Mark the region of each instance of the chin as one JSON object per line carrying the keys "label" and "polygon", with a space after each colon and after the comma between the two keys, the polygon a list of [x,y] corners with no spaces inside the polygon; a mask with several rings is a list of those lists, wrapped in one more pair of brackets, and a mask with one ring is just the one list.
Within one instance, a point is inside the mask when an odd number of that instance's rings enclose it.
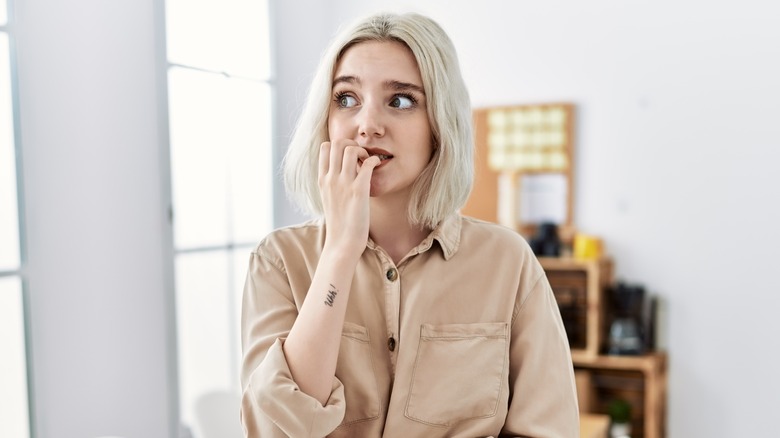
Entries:
{"label": "chin", "polygon": [[385,193],[383,186],[380,179],[373,176],[370,185],[369,196],[373,198],[379,197]]}

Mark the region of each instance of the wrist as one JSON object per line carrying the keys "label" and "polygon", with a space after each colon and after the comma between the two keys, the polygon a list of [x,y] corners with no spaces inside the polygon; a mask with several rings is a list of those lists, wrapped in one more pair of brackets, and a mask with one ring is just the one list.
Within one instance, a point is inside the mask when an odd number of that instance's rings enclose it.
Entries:
{"label": "wrist", "polygon": [[366,247],[365,241],[361,246],[355,243],[335,243],[326,241],[321,255],[321,259],[329,260],[332,263],[339,265],[353,266],[356,265]]}

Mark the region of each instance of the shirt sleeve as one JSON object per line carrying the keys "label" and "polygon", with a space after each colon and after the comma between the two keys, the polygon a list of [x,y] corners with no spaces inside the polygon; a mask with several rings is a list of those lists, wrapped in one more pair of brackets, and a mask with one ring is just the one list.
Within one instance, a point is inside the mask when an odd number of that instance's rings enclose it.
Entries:
{"label": "shirt sleeve", "polygon": [[509,379],[510,391],[509,410],[500,437],[559,438],[579,437],[579,414],[571,355],[567,338],[558,306],[546,277],[542,275],[522,302],[513,323],[510,347],[510,372]]}
{"label": "shirt sleeve", "polygon": [[241,406],[241,419],[246,437],[323,437],[332,432],[341,422],[345,413],[344,386],[335,376],[331,394],[325,406],[316,399],[304,393],[293,380],[282,347],[298,313],[287,276],[281,268],[256,252],[251,255],[243,294],[242,311],[242,337],[243,359],[241,373],[241,381],[243,392]]}

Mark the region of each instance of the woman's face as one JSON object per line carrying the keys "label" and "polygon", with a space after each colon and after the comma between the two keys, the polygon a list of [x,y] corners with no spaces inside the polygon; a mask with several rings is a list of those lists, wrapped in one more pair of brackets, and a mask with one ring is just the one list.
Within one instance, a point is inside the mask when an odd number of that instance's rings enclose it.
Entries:
{"label": "woman's face", "polygon": [[333,96],[329,111],[328,124],[330,140],[351,140],[367,150],[370,155],[379,155],[382,163],[374,169],[371,181],[371,197],[409,196],[412,184],[429,162],[433,151],[431,130],[426,111],[426,98],[420,73],[414,56],[405,45],[395,42],[379,42],[372,41],[356,44],[347,50],[336,67],[332,88]]}

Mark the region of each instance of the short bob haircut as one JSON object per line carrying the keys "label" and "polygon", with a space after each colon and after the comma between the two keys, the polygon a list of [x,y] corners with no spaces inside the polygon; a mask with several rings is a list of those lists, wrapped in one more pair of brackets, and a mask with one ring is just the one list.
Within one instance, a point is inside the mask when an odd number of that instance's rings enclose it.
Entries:
{"label": "short bob haircut", "polygon": [[474,151],[470,99],[462,77],[454,45],[443,29],[434,20],[412,12],[400,15],[383,13],[366,17],[337,35],[323,56],[312,82],[307,100],[297,125],[283,163],[284,178],[288,196],[304,209],[318,217],[323,211],[318,182],[318,156],[321,143],[329,140],[328,123],[329,107],[332,101],[332,82],[336,67],[341,58],[350,47],[365,41],[390,41],[402,43],[411,50],[419,67],[427,102],[427,113],[433,136],[434,152],[430,162],[414,182],[407,215],[413,225],[433,229],[445,218],[459,209],[466,201],[473,185],[473,157]]}

